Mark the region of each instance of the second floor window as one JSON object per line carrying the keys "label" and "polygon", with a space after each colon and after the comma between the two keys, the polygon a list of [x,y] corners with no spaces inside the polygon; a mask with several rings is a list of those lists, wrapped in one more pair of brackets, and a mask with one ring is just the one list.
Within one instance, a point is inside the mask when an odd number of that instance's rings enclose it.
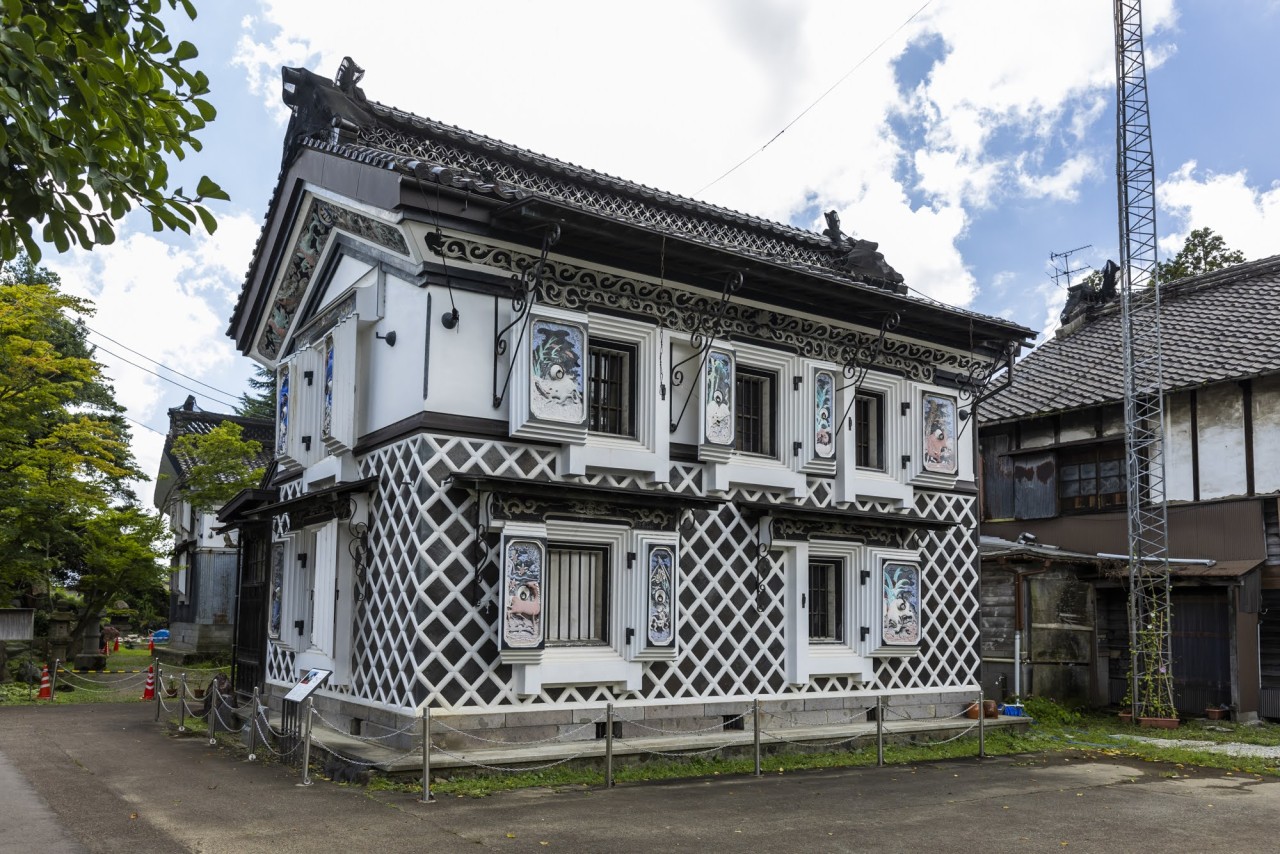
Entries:
{"label": "second floor window", "polygon": [[636,435],[634,407],[635,346],[604,340],[591,340],[589,347],[589,400],[588,429],[593,432],[632,437]]}
{"label": "second floor window", "polygon": [[883,433],[883,419],[884,399],[882,395],[871,393],[859,393],[855,399],[854,413],[855,465],[860,468],[884,470]]}
{"label": "second floor window", "polygon": [[1124,446],[1120,443],[1059,450],[1057,471],[1059,506],[1061,511],[1123,507],[1127,504]]}
{"label": "second floor window", "polygon": [[740,452],[770,456],[775,454],[774,440],[776,413],[774,389],[776,377],[772,373],[750,369],[739,365],[735,374],[735,448]]}

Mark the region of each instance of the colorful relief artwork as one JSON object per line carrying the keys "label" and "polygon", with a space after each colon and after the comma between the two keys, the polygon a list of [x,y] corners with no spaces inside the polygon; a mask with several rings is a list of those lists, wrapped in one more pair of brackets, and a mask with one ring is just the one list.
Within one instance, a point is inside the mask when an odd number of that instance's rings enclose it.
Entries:
{"label": "colorful relief artwork", "polygon": [[583,329],[575,325],[535,319],[532,325],[531,348],[531,382],[530,405],[531,415],[539,419],[578,424],[586,419],[586,407],[584,366],[585,334]]}
{"label": "colorful relief artwork", "polygon": [[948,474],[955,474],[957,470],[957,461],[955,444],[957,403],[954,398],[940,395],[924,394],[923,399],[924,455],[923,466],[926,471]]}
{"label": "colorful relief artwork", "polygon": [[332,436],[333,405],[334,350],[334,344],[332,336],[325,336],[325,357],[323,395],[323,406],[322,435],[328,437]]}
{"label": "colorful relief artwork", "polygon": [[280,370],[278,381],[276,454],[284,453],[287,442],[289,417],[290,371],[288,366],[284,366]]}
{"label": "colorful relief artwork", "polygon": [[543,548],[539,542],[526,540],[513,540],[507,543],[505,558],[505,615],[503,629],[503,639],[506,646],[512,648],[536,648],[542,645],[543,637],[543,626],[541,610],[543,563]]}
{"label": "colorful relief artwork", "polygon": [[814,445],[816,457],[830,459],[835,456],[833,421],[834,416],[835,380],[831,372],[823,370],[815,372],[814,383]]}
{"label": "colorful relief artwork", "polygon": [[674,607],[675,566],[673,549],[665,546],[655,546],[650,549],[648,567],[648,626],[647,633],[649,646],[670,646],[674,639]]}
{"label": "colorful relief artwork", "polygon": [[920,571],[917,566],[909,564],[887,563],[882,567],[883,581],[883,619],[882,632],[883,642],[888,645],[917,645],[920,640]]}
{"label": "colorful relief artwork", "polygon": [[272,547],[270,586],[269,629],[269,636],[274,639],[279,639],[280,635],[282,616],[283,584],[283,572],[285,548],[285,543],[274,543]]}
{"label": "colorful relief artwork", "polygon": [[734,424],[732,404],[733,378],[733,368],[731,356],[726,352],[711,350],[708,354],[704,376],[705,416],[704,432],[707,443],[722,445],[732,445],[734,441]]}
{"label": "colorful relief artwork", "polygon": [[330,233],[335,227],[406,256],[410,254],[405,238],[398,228],[317,199],[312,205],[268,314],[267,324],[258,343],[258,350],[268,358],[274,359],[300,305]]}

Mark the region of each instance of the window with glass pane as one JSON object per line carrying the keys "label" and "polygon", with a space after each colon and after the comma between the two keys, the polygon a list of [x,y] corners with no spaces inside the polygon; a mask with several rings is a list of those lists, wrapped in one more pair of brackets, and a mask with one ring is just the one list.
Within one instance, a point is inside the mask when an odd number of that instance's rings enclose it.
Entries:
{"label": "window with glass pane", "polygon": [[635,346],[604,340],[592,340],[589,346],[589,414],[588,429],[593,432],[634,437],[636,433],[634,418],[634,390]]}
{"label": "window with glass pane", "polygon": [[869,392],[857,394],[855,398],[855,463],[856,467],[880,470],[884,470],[883,447],[883,396]]}
{"label": "window with glass pane", "polygon": [[608,642],[607,622],[608,582],[608,549],[601,547],[551,544],[548,550],[548,562],[543,600],[547,643],[552,644],[603,644]]}
{"label": "window with glass pane", "polygon": [[735,419],[736,423],[735,448],[741,452],[771,456],[775,454],[774,441],[775,423],[774,393],[775,374],[753,370],[739,365],[735,373]]}
{"label": "window with glass pane", "polygon": [[1066,448],[1059,450],[1057,475],[1060,510],[1102,509],[1125,506],[1127,501],[1124,450],[1123,444],[1114,443],[1080,448]]}
{"label": "window with glass pane", "polygon": [[809,562],[809,641],[843,641],[843,562],[835,559],[816,559]]}

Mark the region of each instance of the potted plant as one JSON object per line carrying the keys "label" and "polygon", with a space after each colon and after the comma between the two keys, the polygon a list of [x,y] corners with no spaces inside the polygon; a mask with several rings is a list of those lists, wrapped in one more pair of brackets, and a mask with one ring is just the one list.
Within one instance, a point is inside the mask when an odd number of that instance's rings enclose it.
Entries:
{"label": "potted plant", "polygon": [[177,680],[170,678],[165,686],[165,695],[171,698],[177,696],[179,686]]}
{"label": "potted plant", "polygon": [[1230,714],[1230,708],[1224,704],[1220,706],[1208,707],[1205,711],[1206,717],[1210,720],[1223,720],[1228,718]]}

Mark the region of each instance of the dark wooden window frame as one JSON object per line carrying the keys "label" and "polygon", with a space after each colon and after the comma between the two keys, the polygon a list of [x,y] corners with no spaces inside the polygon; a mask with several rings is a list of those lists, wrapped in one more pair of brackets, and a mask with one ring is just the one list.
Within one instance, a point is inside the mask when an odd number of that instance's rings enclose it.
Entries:
{"label": "dark wooden window frame", "polygon": [[770,457],[776,457],[777,413],[777,397],[778,375],[772,371],[739,365],[735,372],[735,448],[738,452]]}
{"label": "dark wooden window frame", "polygon": [[1060,448],[1056,453],[1057,493],[1060,513],[1117,509],[1123,509],[1127,504],[1126,469],[1125,448],[1123,442],[1108,442],[1071,448]]}
{"label": "dark wooden window frame", "polygon": [[809,641],[819,643],[844,643],[847,618],[844,607],[845,573],[844,559],[836,557],[814,557],[809,559],[808,584]]}
{"label": "dark wooden window frame", "polygon": [[880,392],[859,391],[855,398],[854,414],[855,464],[857,468],[880,471],[885,471],[884,444],[885,396]]}
{"label": "dark wooden window frame", "polygon": [[592,338],[588,344],[589,361],[588,382],[588,428],[590,432],[635,438],[636,434],[635,408],[637,347],[634,343]]}

